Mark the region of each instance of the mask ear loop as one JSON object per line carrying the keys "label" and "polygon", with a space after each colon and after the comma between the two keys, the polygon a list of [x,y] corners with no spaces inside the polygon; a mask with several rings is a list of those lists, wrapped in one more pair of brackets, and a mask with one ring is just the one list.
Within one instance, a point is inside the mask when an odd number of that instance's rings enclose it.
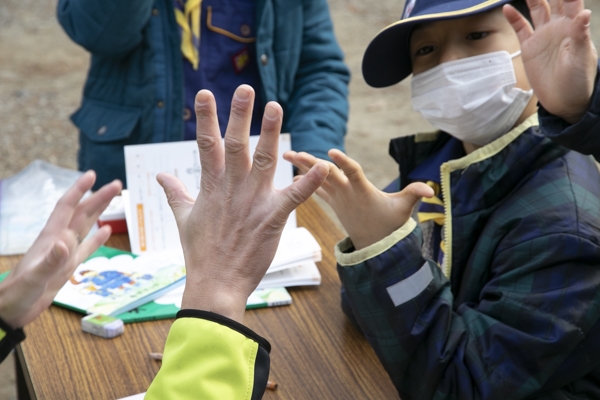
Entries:
{"label": "mask ear loop", "polygon": [[[513,59],[521,55],[521,50],[519,50],[514,53],[510,54],[511,59]],[[531,90],[525,91],[525,92],[531,95],[533,95],[533,89],[529,89]]]}

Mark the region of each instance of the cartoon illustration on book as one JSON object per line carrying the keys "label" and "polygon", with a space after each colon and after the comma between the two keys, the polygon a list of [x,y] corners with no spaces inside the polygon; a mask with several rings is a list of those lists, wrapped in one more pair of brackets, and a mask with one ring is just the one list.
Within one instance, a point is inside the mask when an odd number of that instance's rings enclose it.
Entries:
{"label": "cartoon illustration on book", "polygon": [[55,297],[54,303],[77,311],[88,313],[98,313],[108,315],[118,315],[148,302],[161,295],[166,291],[183,283],[185,279],[185,268],[182,257],[176,254],[154,254],[137,257],[130,253],[104,247],[79,266],[73,275]]}
{"label": "cartoon illustration on book", "polygon": [[78,272],[82,278],[79,282],[74,274],[69,280],[72,284],[77,285],[88,283],[80,288],[80,293],[85,294],[94,294],[105,297],[110,297],[115,298],[121,295],[130,288],[140,285],[138,280],[151,280],[153,277],[149,274],[141,274],[136,272],[132,273],[127,273],[119,271],[111,270],[99,272],[94,270],[82,270]]}

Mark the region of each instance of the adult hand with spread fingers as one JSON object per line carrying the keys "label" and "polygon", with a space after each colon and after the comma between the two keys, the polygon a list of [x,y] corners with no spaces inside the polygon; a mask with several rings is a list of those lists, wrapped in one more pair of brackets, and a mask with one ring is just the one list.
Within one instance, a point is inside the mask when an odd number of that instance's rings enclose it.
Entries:
{"label": "adult hand with spread fingers", "polygon": [[260,138],[252,160],[249,151],[249,133],[255,92],[246,84],[236,90],[232,101],[230,117],[224,140],[221,140],[214,97],[208,90],[202,90],[196,95],[197,139],[202,169],[200,191],[196,199],[192,198],[181,181],[170,174],[159,174],[157,178],[164,189],[176,219],[184,253],[187,271],[187,280],[181,308],[210,311],[240,322],[243,318],[247,299],[259,283],[274,257],[284,225],[290,213],[319,187],[328,174],[328,166],[325,162],[316,163],[304,177],[283,190],[274,190],[273,181],[277,160],[279,135],[282,121],[282,108],[272,101],[265,108]]}
{"label": "adult hand with spread fingers", "polygon": [[[367,179],[360,165],[341,151],[334,149],[329,152],[329,156],[340,168],[330,163],[329,176],[316,193],[321,197],[332,207],[348,234],[356,250],[366,247],[384,238],[405,224],[411,215],[414,207],[422,197],[430,197],[434,195],[433,189],[427,185],[419,182],[410,184],[400,192],[391,194],[380,191]],[[307,171],[321,161],[308,153],[289,151],[284,154],[284,158],[292,163],[303,172]]]}
{"label": "adult hand with spread fingers", "polygon": [[49,306],[58,291],[72,275],[76,267],[88,257],[109,238],[111,231],[109,226],[102,227],[92,237],[81,242],[101,214],[111,201],[121,190],[121,182],[114,181],[104,186],[85,200],[81,201],[85,193],[92,188],[96,178],[94,171],[88,171],[71,187],[59,201],[44,228],[34,243],[4,281],[0,285],[0,318],[13,329],[21,328],[32,321]]}
{"label": "adult hand with spread fingers", "polygon": [[596,78],[598,62],[598,55],[591,38],[590,27],[591,11],[584,9],[584,0],[527,0],[534,27],[511,5],[505,5],[503,11],[516,33],[521,44],[523,61],[529,82],[541,104],[550,113],[560,117],[573,125],[582,118],[589,106]]}

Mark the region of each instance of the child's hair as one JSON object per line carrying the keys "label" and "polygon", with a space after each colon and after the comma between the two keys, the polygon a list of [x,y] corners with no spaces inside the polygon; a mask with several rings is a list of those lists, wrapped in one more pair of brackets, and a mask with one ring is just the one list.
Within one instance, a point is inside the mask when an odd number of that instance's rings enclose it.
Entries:
{"label": "child's hair", "polygon": [[526,2],[526,0],[515,0],[509,3],[518,11],[532,24],[532,20],[530,12]]}

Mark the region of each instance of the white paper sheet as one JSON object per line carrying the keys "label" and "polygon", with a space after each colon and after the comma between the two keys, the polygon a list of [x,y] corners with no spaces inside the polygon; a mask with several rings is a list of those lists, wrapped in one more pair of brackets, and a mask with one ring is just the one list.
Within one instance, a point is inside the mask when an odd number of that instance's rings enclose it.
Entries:
{"label": "white paper sheet", "polygon": [[[192,196],[196,197],[199,192],[201,169],[196,141],[183,141],[152,144],[125,146],[125,154],[126,172],[130,204],[128,225],[131,250],[134,254],[142,254],[148,252],[168,250],[181,247],[175,220],[163,190],[156,180],[156,175],[161,172],[167,172],[178,177],[186,186]],[[279,146],[279,158],[274,180],[274,188],[281,189],[293,183],[293,166],[282,158],[283,153],[291,148],[291,139],[289,134],[281,134]],[[250,136],[250,153],[253,154],[258,142],[258,136]],[[295,211],[287,222],[286,229],[296,227]]]}

